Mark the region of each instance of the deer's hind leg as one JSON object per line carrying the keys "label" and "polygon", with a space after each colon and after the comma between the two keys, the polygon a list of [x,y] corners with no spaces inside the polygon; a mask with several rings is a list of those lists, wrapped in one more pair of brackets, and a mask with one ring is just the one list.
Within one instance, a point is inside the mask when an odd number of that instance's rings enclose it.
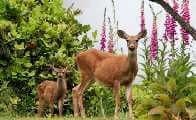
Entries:
{"label": "deer's hind leg", "polygon": [[73,102],[74,112],[74,116],[78,116],[79,115],[79,111],[80,109],[80,113],[83,118],[85,117],[85,111],[83,105],[83,94],[85,90],[88,86],[91,82],[92,84],[93,79],[92,75],[83,73],[81,71],[81,77],[80,77],[81,79],[81,83],[75,87],[73,89]]}

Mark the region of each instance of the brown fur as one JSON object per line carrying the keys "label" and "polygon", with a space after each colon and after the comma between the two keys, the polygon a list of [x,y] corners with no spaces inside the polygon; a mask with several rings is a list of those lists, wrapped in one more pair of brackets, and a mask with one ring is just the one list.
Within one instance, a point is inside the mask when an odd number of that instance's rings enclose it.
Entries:
{"label": "brown fur", "polygon": [[[84,112],[82,97],[83,93],[87,87],[88,86],[96,81],[97,81],[105,85],[105,86],[112,87],[114,91],[115,100],[116,104],[115,113],[115,119],[119,119],[118,118],[120,99],[119,95],[120,85],[125,85],[127,88],[127,98],[129,106],[129,110],[130,108],[131,109],[131,93],[130,88],[132,83],[134,79],[137,74],[138,69],[137,60],[137,49],[138,43],[137,41],[142,38],[146,35],[146,31],[142,32],[135,36],[130,36],[123,31],[119,30],[118,33],[119,36],[127,40],[127,46],[129,50],[128,52],[128,56],[118,56],[110,53],[104,52],[94,49],[90,49],[86,51],[80,52],[76,57],[76,61],[80,70],[81,78],[81,83],[77,86],[73,88],[73,102],[74,116],[78,116],[80,113],[82,117],[85,117],[85,110]],[[130,114],[133,112],[130,110]]]}
{"label": "brown fur", "polygon": [[57,73],[57,76],[62,78],[58,78],[57,81],[58,82],[52,81],[47,81],[49,80],[44,81],[37,86],[37,91],[39,102],[38,112],[38,116],[42,117],[44,112],[44,108],[49,104],[51,114],[53,115],[54,109],[54,104],[55,100],[58,100],[58,103],[59,115],[62,116],[62,113],[63,101],[66,95],[67,89],[67,84],[65,78],[64,78],[67,71],[64,69],[59,69],[55,68]]}

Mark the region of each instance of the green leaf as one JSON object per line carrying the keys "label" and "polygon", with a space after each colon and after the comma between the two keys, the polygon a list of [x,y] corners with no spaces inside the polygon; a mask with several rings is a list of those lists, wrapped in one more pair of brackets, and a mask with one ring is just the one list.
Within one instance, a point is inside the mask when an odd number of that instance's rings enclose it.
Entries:
{"label": "green leaf", "polygon": [[187,89],[194,88],[196,88],[196,84],[192,82],[190,83],[189,83],[182,88],[181,87],[180,92],[182,92]]}
{"label": "green leaf", "polygon": [[180,111],[184,111],[186,107],[186,103],[185,105],[186,99],[182,98],[178,99],[176,102],[176,106],[179,112]]}
{"label": "green leaf", "polygon": [[7,65],[7,62],[3,60],[0,60],[0,65],[5,66]]}
{"label": "green leaf", "polygon": [[164,113],[165,107],[163,106],[159,106],[152,108],[148,113],[148,115],[160,115]]}
{"label": "green leaf", "polygon": [[93,31],[95,32],[92,32],[93,39],[95,40],[97,37],[97,30]]}
{"label": "green leaf", "polygon": [[18,74],[16,72],[12,72],[12,76],[16,76]]}
{"label": "green leaf", "polygon": [[159,98],[161,102],[164,106],[168,106],[170,103],[170,99],[168,95],[164,94],[160,94],[159,97]]}
{"label": "green leaf", "polygon": [[172,95],[172,92],[176,91],[176,79],[174,78],[170,78],[168,82],[167,83],[167,89]]}
{"label": "green leaf", "polygon": [[17,43],[13,46],[17,49],[15,50],[21,50],[26,49],[24,47],[24,43],[22,41],[22,44],[17,44]]}
{"label": "green leaf", "polygon": [[32,67],[32,64],[30,63],[25,63],[24,66],[28,68]]}
{"label": "green leaf", "polygon": [[31,71],[28,75],[31,77],[35,75],[35,70],[33,71]]}
{"label": "green leaf", "polygon": [[28,85],[32,87],[33,86],[35,86],[35,81],[34,80],[30,80],[28,83]]}

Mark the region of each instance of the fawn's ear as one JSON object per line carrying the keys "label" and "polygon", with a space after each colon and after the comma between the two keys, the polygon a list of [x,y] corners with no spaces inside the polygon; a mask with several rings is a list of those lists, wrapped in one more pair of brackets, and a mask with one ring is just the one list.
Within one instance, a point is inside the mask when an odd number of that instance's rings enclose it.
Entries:
{"label": "fawn's ear", "polygon": [[144,32],[140,32],[136,35],[138,39],[138,40],[144,38],[147,34],[147,30],[142,31]]}
{"label": "fawn's ear", "polygon": [[129,35],[125,32],[122,30],[117,30],[117,33],[119,37],[127,40]]}
{"label": "fawn's ear", "polygon": [[59,69],[54,67],[53,66],[53,70],[56,72],[59,72]]}
{"label": "fawn's ear", "polygon": [[70,72],[68,68],[69,67],[67,67],[63,69],[63,72],[68,73]]}

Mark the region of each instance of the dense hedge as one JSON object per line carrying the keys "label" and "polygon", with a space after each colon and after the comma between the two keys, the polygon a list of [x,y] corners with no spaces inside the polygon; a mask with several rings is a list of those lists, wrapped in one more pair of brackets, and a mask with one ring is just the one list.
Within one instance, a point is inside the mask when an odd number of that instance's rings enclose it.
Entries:
{"label": "dense hedge", "polygon": [[90,29],[90,25],[83,25],[79,23],[75,17],[80,14],[80,10],[74,10],[71,8],[63,8],[62,0],[54,0],[50,1],[46,0],[1,0],[0,3],[0,100],[0,110],[5,111],[13,111],[14,113],[25,114],[31,114],[36,112],[36,103],[35,99],[36,93],[36,87],[41,81],[46,80],[56,80],[55,73],[50,70],[50,65],[55,65],[56,67],[60,67],[68,65],[71,72],[68,78],[68,87],[69,91],[67,100],[64,107],[66,108],[66,113],[72,113],[71,100],[71,88],[76,84],[78,77],[74,61],[74,54],[81,50],[87,49],[87,48],[92,46],[92,41],[88,38],[86,34]]}

